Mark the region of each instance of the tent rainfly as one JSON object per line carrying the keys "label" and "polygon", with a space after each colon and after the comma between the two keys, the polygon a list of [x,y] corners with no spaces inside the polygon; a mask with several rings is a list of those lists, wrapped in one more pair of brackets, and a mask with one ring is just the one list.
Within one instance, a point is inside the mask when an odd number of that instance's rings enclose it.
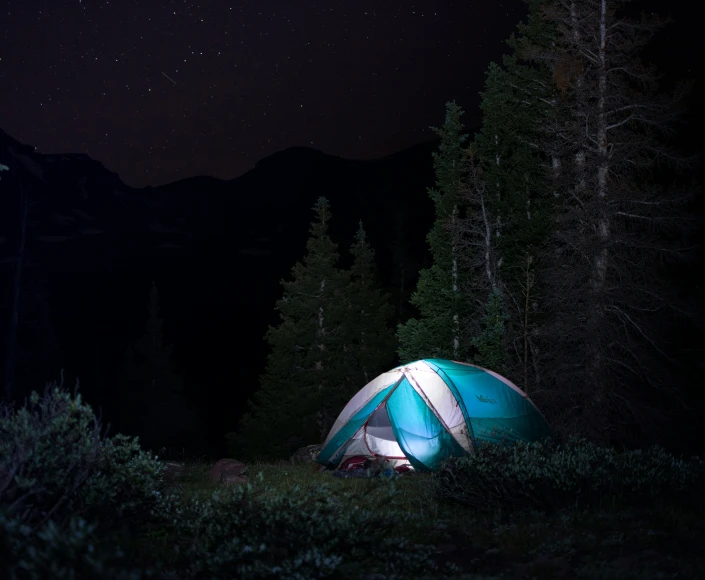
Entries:
{"label": "tent rainfly", "polygon": [[544,417],[525,393],[507,379],[494,372],[474,365],[441,359],[424,359],[399,366],[378,376],[359,391],[345,406],[328,434],[316,461],[333,468],[349,457],[360,456],[384,458],[393,466],[409,464],[418,471],[436,471],[445,457],[469,455],[475,445],[482,441],[497,442],[536,441],[553,435]]}

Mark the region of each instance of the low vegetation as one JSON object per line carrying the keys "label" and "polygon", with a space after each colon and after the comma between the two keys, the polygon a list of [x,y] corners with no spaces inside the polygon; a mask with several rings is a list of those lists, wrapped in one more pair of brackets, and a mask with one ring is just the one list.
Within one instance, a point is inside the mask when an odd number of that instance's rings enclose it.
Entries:
{"label": "low vegetation", "polygon": [[705,561],[698,541],[705,531],[701,490],[705,481],[705,467],[701,459],[677,459],[659,447],[641,451],[620,451],[598,447],[584,440],[481,447],[473,457],[448,459],[439,473],[341,480],[308,464],[258,463],[249,465],[249,484],[226,486],[208,481],[209,462],[192,462],[183,478],[167,485],[160,459],[140,449],[137,440],[119,435],[107,438],[91,408],[59,386],[51,384],[42,397],[34,393],[23,408],[0,411],[0,563],[7,578],[94,578],[99,579],[190,578],[321,578],[370,579],[454,577],[472,579],[533,578],[640,579],[705,577]]}

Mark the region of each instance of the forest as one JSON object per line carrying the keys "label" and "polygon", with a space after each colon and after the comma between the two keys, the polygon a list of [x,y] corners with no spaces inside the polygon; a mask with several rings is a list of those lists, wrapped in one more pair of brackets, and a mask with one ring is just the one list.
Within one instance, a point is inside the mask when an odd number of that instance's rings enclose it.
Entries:
{"label": "forest", "polygon": [[339,253],[326,231],[335,211],[323,197],[316,203],[306,255],[293,269],[277,307],[281,322],[266,333],[270,351],[261,387],[231,440],[232,448],[274,457],[278,443],[270,433],[291,433],[296,445],[322,441],[343,405],[366,381],[395,364],[430,357],[471,362],[509,377],[534,400],[556,430],[605,443],[638,446],[651,443],[682,444],[672,427],[684,421],[701,377],[697,361],[702,351],[703,289],[696,281],[703,262],[695,241],[703,225],[697,215],[696,156],[678,141],[678,125],[686,120],[689,84],[680,82],[669,94],[659,89],[658,70],[640,62],[639,52],[664,22],[653,16],[634,24],[593,17],[591,2],[583,14],[545,8],[544,18],[530,18],[510,40],[511,54],[489,68],[482,98],[482,127],[472,140],[464,131],[462,107],[448,102],[443,126],[435,130],[441,142],[434,154],[435,187],[429,190],[436,218],[427,237],[433,263],[421,270],[410,301],[414,314],[391,329],[389,302],[375,287],[374,257],[362,223],[350,251],[355,261],[349,270],[336,269]]}
{"label": "forest", "polygon": [[[45,570],[76,567],[96,577],[142,578],[140,567],[175,571],[173,578],[646,577],[636,556],[624,565],[623,554],[645,553],[652,572],[693,579],[705,570],[695,553],[697,491],[705,480],[702,458],[705,292],[701,145],[692,136],[696,96],[690,79],[663,84],[661,71],[642,57],[668,22],[655,14],[630,17],[618,1],[529,0],[529,15],[508,41],[509,51],[500,63],[491,63],[481,97],[481,126],[472,133],[454,99],[448,101],[430,146],[405,153],[405,163],[369,164],[363,179],[341,160],[323,161],[311,151],[288,152],[292,175],[304,166],[329,172],[286,199],[276,183],[277,196],[256,194],[234,199],[229,185],[201,179],[142,193],[122,187],[103,168],[87,168],[84,191],[116,191],[96,202],[83,195],[94,219],[81,221],[81,204],[55,194],[47,182],[63,183],[50,172],[63,163],[4,138],[0,176],[7,317],[0,421],[0,560],[16,562],[12,578],[44,577]],[[322,444],[343,407],[363,386],[394,366],[421,359],[452,359],[487,368],[509,379],[529,396],[556,434],[553,442],[479,450],[476,458],[451,458],[439,473],[319,487],[310,467],[289,459],[304,446]],[[165,460],[206,464],[224,456],[249,464],[249,483],[222,491],[194,483],[210,469],[201,466],[175,491],[160,486]],[[410,171],[416,156],[429,157],[409,182],[388,184],[393,171]],[[87,557],[86,541],[107,528],[98,559]],[[454,556],[434,556],[421,545],[432,536],[433,550],[452,544]],[[100,274],[71,273],[77,263],[95,264]],[[603,539],[625,530],[619,548]],[[25,542],[21,526],[43,531]],[[56,457],[53,446],[66,445],[66,458]]]}

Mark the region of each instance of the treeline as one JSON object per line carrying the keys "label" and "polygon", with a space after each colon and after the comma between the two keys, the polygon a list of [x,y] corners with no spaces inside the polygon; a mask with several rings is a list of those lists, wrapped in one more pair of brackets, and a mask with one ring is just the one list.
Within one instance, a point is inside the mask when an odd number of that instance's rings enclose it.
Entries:
{"label": "treeline", "polygon": [[489,68],[482,98],[482,129],[471,142],[463,130],[461,106],[448,102],[438,153],[434,153],[435,187],[428,191],[436,207],[436,221],[427,238],[434,262],[421,273],[411,302],[416,314],[396,329],[396,350],[387,300],[376,287],[372,252],[362,228],[352,249],[356,262],[348,272],[337,269],[337,248],[327,234],[332,211],[325,199],[319,199],[304,262],[296,265],[277,306],[282,321],[265,336],[272,350],[259,388],[230,443],[235,455],[282,456],[298,445],[322,441],[344,403],[371,378],[390,367],[397,353],[401,363],[424,357],[441,357],[480,364],[505,375],[530,394],[556,429],[603,442],[640,443],[661,435],[682,396],[670,345],[676,330],[674,315],[701,322],[701,311],[669,282],[668,265],[692,258],[692,221],[686,212],[694,190],[688,182],[688,160],[671,145],[689,87],[684,83],[671,95],[659,90],[657,71],[640,60],[640,53],[666,21],[652,15],[636,21],[624,15],[624,0],[529,0],[529,17],[509,40],[510,54]]}

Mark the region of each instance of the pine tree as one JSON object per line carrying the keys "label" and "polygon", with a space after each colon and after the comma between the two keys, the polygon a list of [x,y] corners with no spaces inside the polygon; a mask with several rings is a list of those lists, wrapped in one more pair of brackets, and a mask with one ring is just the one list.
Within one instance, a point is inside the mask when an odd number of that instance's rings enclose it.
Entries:
{"label": "pine tree", "polygon": [[445,123],[441,129],[432,128],[441,138],[439,152],[433,154],[436,177],[436,188],[428,191],[435,204],[436,220],[427,238],[433,261],[431,267],[420,271],[417,287],[411,298],[411,304],[418,309],[419,315],[398,326],[399,357],[404,362],[426,357],[436,357],[464,360],[470,359],[471,349],[470,339],[465,333],[468,305],[463,295],[462,289],[466,283],[467,272],[459,268],[458,242],[452,229],[453,223],[462,218],[464,209],[461,192],[467,175],[466,151],[462,147],[468,136],[462,133],[464,127],[461,122],[462,108],[454,102],[448,102],[446,106]]}
{"label": "pine tree", "polygon": [[545,169],[554,163],[549,153],[541,147],[544,126],[554,124],[557,114],[557,91],[552,82],[550,68],[542,61],[530,61],[525,54],[525,46],[549,48],[555,37],[555,29],[540,16],[541,0],[527,0],[529,5],[528,22],[518,25],[518,36],[513,34],[508,41],[512,53],[503,57],[502,66],[492,63],[489,68],[481,105],[483,126],[474,139],[473,150],[482,178],[483,192],[469,187],[470,202],[478,208],[473,217],[477,222],[475,237],[484,240],[480,245],[481,260],[471,255],[465,257],[476,262],[485,275],[477,276],[474,295],[486,297],[487,312],[493,312],[502,303],[504,332],[497,332],[494,324],[483,319],[483,328],[494,328],[491,336],[504,342],[490,347],[489,336],[478,337],[479,342],[494,352],[495,369],[509,375],[527,391],[540,382],[538,348],[535,337],[539,333],[541,285],[535,280],[539,249],[546,244],[551,232],[554,200]]}
{"label": "pine tree", "polygon": [[659,91],[657,71],[641,62],[639,53],[666,22],[652,15],[637,21],[625,16],[626,0],[547,0],[542,15],[557,31],[555,43],[548,48],[536,47],[526,53],[552,67],[554,83],[561,92],[560,106],[568,113],[547,124],[542,146],[563,161],[552,188],[561,192],[554,241],[547,254],[557,265],[545,279],[549,285],[546,295],[551,298],[547,360],[555,389],[567,402],[561,407],[579,411],[578,417],[565,416],[566,423],[579,424],[584,433],[599,438],[624,425],[643,430],[635,439],[640,441],[664,422],[664,410],[672,403],[673,387],[661,322],[668,311],[675,313],[685,306],[664,275],[662,264],[685,257],[687,250],[684,207],[689,198],[687,187],[655,185],[654,169],[681,159],[666,141],[678,118],[688,86],[682,85],[672,96]]}
{"label": "pine tree", "polygon": [[498,292],[493,292],[487,302],[486,310],[482,318],[481,329],[477,336],[473,339],[473,345],[477,349],[473,362],[488,369],[503,372],[506,359],[504,336],[505,332],[505,324],[507,316],[503,302],[502,295]]}
{"label": "pine tree", "polygon": [[284,289],[283,297],[275,304],[281,320],[277,327],[270,326],[265,337],[271,349],[260,385],[250,402],[248,411],[240,418],[238,433],[227,436],[233,454],[239,457],[284,457],[298,446],[318,442],[325,437],[341,408],[330,403],[340,391],[349,389],[343,350],[346,337],[344,325],[349,306],[345,299],[349,275],[336,267],[339,258],[337,246],[329,237],[328,230],[331,215],[329,201],[320,197],[314,207],[316,218],[311,226],[305,259],[293,266],[291,280],[281,282]]}
{"label": "pine tree", "polygon": [[156,449],[162,446],[171,447],[191,447],[198,435],[198,424],[197,417],[189,404],[183,379],[175,370],[171,362],[173,347],[164,343],[163,322],[160,315],[158,291],[153,281],[150,293],[149,312],[145,332],[135,343],[128,348],[127,359],[124,370],[124,380],[120,395],[123,416],[132,418],[127,424],[130,433],[138,434],[143,445]]}
{"label": "pine tree", "polygon": [[355,242],[350,251],[355,259],[350,270],[350,283],[348,287],[350,306],[350,313],[347,320],[348,339],[346,343],[346,356],[350,366],[349,376],[354,391],[347,394],[341,402],[340,409],[356,391],[378,375],[391,367],[394,359],[395,339],[394,334],[388,325],[395,312],[388,293],[383,294],[379,289],[375,266],[374,251],[368,241],[361,220]]}

